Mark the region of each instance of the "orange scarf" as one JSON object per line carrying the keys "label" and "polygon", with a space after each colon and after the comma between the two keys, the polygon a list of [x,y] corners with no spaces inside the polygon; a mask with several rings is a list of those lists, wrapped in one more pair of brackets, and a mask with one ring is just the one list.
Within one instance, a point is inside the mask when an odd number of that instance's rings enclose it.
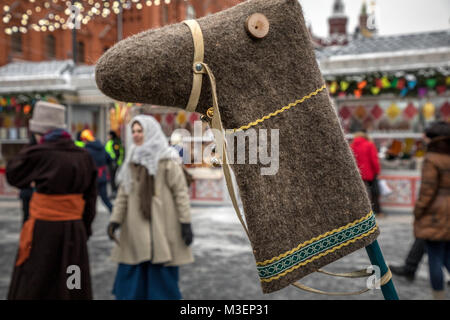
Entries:
{"label": "orange scarf", "polygon": [[19,251],[16,263],[16,266],[19,266],[27,260],[31,252],[34,226],[37,219],[47,221],[58,221],[81,220],[83,215],[85,202],[82,194],[50,195],[35,192],[30,202],[30,216],[23,226],[20,236]]}

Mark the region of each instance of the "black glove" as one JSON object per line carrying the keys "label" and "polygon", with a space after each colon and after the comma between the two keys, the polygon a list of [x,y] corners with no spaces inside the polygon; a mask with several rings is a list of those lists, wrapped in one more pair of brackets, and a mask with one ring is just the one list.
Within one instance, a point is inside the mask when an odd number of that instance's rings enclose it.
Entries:
{"label": "black glove", "polygon": [[186,245],[188,246],[192,243],[193,239],[193,234],[192,230],[191,225],[190,223],[181,223],[181,229],[182,237]]}
{"label": "black glove", "polygon": [[107,233],[109,238],[114,241],[118,244],[119,244],[119,242],[115,236],[115,232],[120,226],[120,224],[116,222],[110,222],[108,225],[107,229]]}

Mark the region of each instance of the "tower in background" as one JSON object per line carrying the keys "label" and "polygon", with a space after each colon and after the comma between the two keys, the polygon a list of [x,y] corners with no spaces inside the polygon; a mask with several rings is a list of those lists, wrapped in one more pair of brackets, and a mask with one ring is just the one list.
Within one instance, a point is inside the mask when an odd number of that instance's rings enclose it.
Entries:
{"label": "tower in background", "polygon": [[332,16],[328,19],[329,27],[329,38],[333,37],[345,35],[347,34],[347,22],[348,20],[346,15],[345,14],[344,9],[344,4],[342,0],[335,0],[333,6],[333,11]]}

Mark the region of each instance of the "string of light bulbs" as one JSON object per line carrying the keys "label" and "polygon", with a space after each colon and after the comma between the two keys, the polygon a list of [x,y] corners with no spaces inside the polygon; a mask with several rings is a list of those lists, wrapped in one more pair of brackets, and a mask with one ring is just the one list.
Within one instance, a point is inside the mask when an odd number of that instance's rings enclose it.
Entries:
{"label": "string of light bulbs", "polygon": [[[62,29],[64,30],[69,29],[78,28],[89,23],[93,19],[99,17],[106,18],[113,14],[118,15],[123,10],[129,10],[134,7],[138,10],[142,10],[145,6],[149,7],[164,4],[169,5],[172,0],[105,0],[101,1],[97,0],[90,0],[84,1],[78,0],[73,2],[66,0],[28,0],[28,2],[35,5],[32,9],[28,9],[22,13],[17,11],[18,1],[13,1],[10,5],[6,4],[1,9],[3,10],[1,22],[5,25],[3,29],[6,34],[11,35],[14,33],[26,33],[31,30],[38,32],[53,32]],[[18,21],[19,19],[21,24],[11,25],[13,21]]]}

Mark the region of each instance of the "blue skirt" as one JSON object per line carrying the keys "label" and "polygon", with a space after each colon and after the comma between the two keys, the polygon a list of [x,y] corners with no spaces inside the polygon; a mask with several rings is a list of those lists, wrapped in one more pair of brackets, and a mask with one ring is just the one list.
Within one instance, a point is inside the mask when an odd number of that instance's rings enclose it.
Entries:
{"label": "blue skirt", "polygon": [[182,299],[181,293],[178,286],[179,274],[179,267],[175,266],[164,266],[161,264],[152,264],[149,260],[137,265],[119,264],[112,292],[116,297],[117,300],[178,300]]}

